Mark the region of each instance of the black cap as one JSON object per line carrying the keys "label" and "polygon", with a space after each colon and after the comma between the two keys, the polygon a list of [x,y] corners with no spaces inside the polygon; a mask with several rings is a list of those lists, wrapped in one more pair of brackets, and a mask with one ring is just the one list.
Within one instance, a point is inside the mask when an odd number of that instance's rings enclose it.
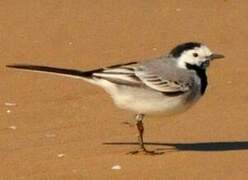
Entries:
{"label": "black cap", "polygon": [[188,43],[184,43],[179,45],[172,49],[170,53],[169,54],[176,58],[181,56],[182,53],[186,50],[194,49],[196,47],[200,47],[201,45],[201,43],[195,42],[186,42]]}

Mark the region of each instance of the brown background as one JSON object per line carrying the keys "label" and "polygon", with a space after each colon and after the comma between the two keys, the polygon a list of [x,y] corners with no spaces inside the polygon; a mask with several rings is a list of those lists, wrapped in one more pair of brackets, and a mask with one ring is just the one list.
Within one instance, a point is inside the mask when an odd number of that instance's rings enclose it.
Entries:
{"label": "brown background", "polygon": [[[2,0],[0,4],[0,95],[0,179],[52,179],[151,179],[248,179],[248,123],[247,119],[248,111],[247,48],[248,24],[248,0],[207,0],[203,1],[193,0],[186,1],[178,0],[139,0],[96,0],[89,1],[83,0],[23,0]],[[126,155],[125,153],[136,149],[136,145],[129,144],[121,145],[103,145],[104,142],[136,142],[136,128],[122,123],[126,121],[133,123],[133,114],[118,110],[103,90],[79,80],[55,76],[17,71],[6,69],[5,65],[11,63],[27,63],[74,68],[85,70],[133,60],[140,60],[157,56],[164,53],[177,44],[186,41],[200,41],[205,43],[213,50],[226,56],[225,60],[214,63],[208,71],[210,85],[206,94],[194,108],[179,116],[164,118],[149,117],[145,122],[145,141],[155,143],[164,143],[164,145],[148,145],[150,149],[163,148],[167,149],[165,154],[160,156]],[[11,107],[5,106],[4,102],[15,102],[18,106]],[[122,170],[111,170],[113,165],[120,165]],[[16,131],[7,127],[16,126]],[[64,157],[57,156],[64,153]],[[8,108],[11,112],[7,113]]]}

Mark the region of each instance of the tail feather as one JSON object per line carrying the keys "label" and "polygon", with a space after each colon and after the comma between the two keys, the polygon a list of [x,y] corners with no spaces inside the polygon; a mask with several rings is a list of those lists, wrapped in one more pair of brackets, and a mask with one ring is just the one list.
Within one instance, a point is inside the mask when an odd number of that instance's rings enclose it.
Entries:
{"label": "tail feather", "polygon": [[102,69],[98,69],[89,71],[83,71],[72,69],[61,68],[46,66],[33,65],[27,64],[14,64],[10,65],[6,65],[6,67],[11,68],[21,69],[33,71],[44,72],[53,73],[57,74],[73,76],[75,77],[90,78],[92,77],[93,73],[100,71]]}

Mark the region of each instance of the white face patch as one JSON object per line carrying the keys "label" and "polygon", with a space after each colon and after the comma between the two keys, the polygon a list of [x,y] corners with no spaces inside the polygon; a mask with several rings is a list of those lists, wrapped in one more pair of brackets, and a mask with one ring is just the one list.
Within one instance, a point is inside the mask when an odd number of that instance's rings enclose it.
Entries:
{"label": "white face patch", "polygon": [[178,59],[177,58],[178,67],[182,68],[186,68],[186,63],[199,66],[204,62],[207,61],[209,56],[213,54],[212,53],[210,49],[206,46],[204,45],[199,46],[201,47],[196,47],[196,48],[184,51]]}

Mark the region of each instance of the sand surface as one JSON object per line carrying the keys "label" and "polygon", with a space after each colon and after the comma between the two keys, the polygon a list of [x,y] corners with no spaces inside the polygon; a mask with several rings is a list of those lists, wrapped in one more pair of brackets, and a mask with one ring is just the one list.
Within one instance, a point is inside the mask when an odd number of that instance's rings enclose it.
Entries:
{"label": "sand surface", "polygon": [[[146,0],[142,1],[124,0],[100,0],[96,1],[76,0],[50,0],[34,1],[2,0],[0,4],[0,93],[0,180],[31,180],[128,179],[179,179],[188,180],[217,179],[243,180],[248,178],[248,68],[247,52],[248,22],[248,0],[207,0],[203,1],[191,0],[187,1],[177,0]],[[163,149],[165,154],[158,156],[138,155],[134,156],[125,154],[136,149],[136,129],[133,125],[133,114],[117,109],[103,90],[79,80],[62,77],[6,69],[4,65],[12,63],[28,63],[81,69],[86,70],[134,60],[141,60],[158,56],[169,51],[174,45],[186,41],[200,41],[205,43],[213,50],[226,56],[225,60],[216,62],[209,68],[209,86],[205,95],[192,109],[183,114],[173,117],[147,118],[145,122],[145,141],[149,143],[147,147],[151,149]],[[113,145],[102,145],[107,142]],[[132,123],[128,126],[125,122]]]}

